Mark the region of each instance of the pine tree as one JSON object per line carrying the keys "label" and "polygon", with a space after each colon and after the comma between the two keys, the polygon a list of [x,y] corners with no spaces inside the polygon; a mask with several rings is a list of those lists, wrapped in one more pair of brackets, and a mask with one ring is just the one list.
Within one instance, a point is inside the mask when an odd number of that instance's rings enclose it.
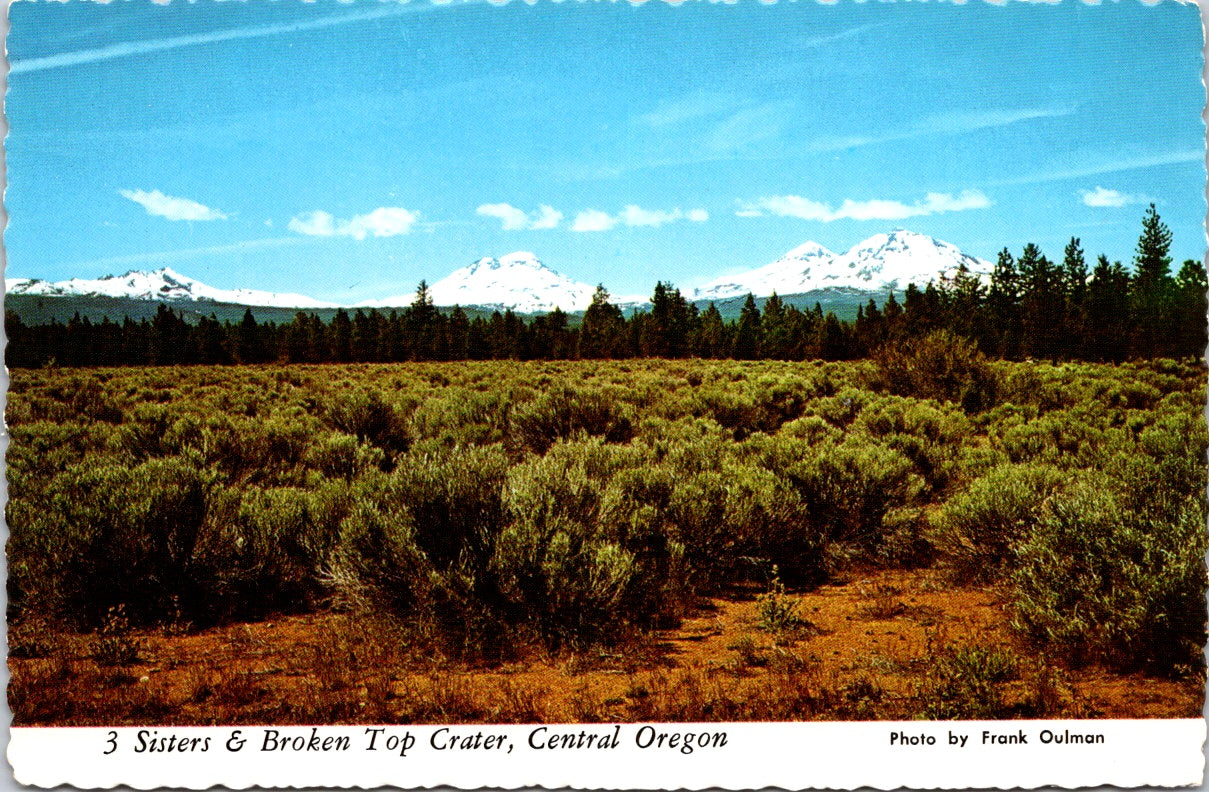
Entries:
{"label": "pine tree", "polygon": [[1172,318],[1175,326],[1172,335],[1172,353],[1178,356],[1191,356],[1199,358],[1204,355],[1206,343],[1206,292],[1209,288],[1209,282],[1204,265],[1199,261],[1185,260],[1175,280],[1175,304]]}
{"label": "pine tree", "polygon": [[774,291],[765,303],[761,320],[761,336],[762,340],[760,357],[767,359],[774,359],[782,360],[790,358],[790,349],[791,343],[786,322],[786,316],[783,303]]}
{"label": "pine tree", "polygon": [[591,302],[584,315],[579,336],[579,357],[592,359],[624,357],[626,321],[620,309],[610,302],[610,294],[602,284],[597,286]]}
{"label": "pine tree", "polygon": [[1081,355],[1090,359],[1106,361],[1119,361],[1124,359],[1132,332],[1129,311],[1129,278],[1120,262],[1110,264],[1108,258],[1102,254],[1098,258],[1088,285],[1086,301],[1087,330],[1085,343]]}
{"label": "pine tree", "polygon": [[947,304],[948,327],[957,334],[977,340],[980,336],[984,288],[979,278],[971,273],[966,265],[962,261],[950,283],[946,294]]}
{"label": "pine tree", "polygon": [[734,357],[743,360],[755,359],[760,355],[761,339],[761,315],[753,296],[749,291],[740,313],[734,344]]}
{"label": "pine tree", "polygon": [[1006,247],[999,253],[992,275],[987,297],[987,310],[989,315],[987,323],[985,346],[990,352],[1004,358],[1013,359],[1018,357],[1021,330],[1020,301],[1020,285],[1014,257]]}
{"label": "pine tree", "polygon": [[1021,352],[1024,356],[1033,358],[1054,357],[1059,354],[1058,341],[1064,304],[1059,269],[1043,255],[1035,244],[1028,242],[1017,262],[1021,291],[1022,337]]}
{"label": "pine tree", "polygon": [[330,328],[331,350],[331,359],[337,362],[348,362],[352,360],[352,326],[347,312],[341,307],[336,313],[331,322]]}
{"label": "pine tree", "polygon": [[243,317],[238,327],[236,347],[239,362],[243,364],[264,362],[266,358],[266,350],[261,338],[260,329],[249,307],[244,313]]}
{"label": "pine tree", "polygon": [[1064,302],[1063,318],[1059,344],[1063,357],[1070,358],[1080,356],[1082,343],[1087,334],[1087,322],[1086,305],[1088,272],[1080,239],[1073,236],[1065,248],[1062,269],[1062,283]]}
{"label": "pine tree", "polygon": [[1160,218],[1153,203],[1143,217],[1143,230],[1138,242],[1130,300],[1135,327],[1133,353],[1143,357],[1152,357],[1159,353],[1165,336],[1174,283],[1169,273],[1171,261],[1169,253],[1173,235]]}
{"label": "pine tree", "polygon": [[693,347],[695,354],[701,357],[710,358],[721,358],[726,357],[732,347],[728,340],[727,331],[721,315],[712,301],[702,314],[694,335]]}

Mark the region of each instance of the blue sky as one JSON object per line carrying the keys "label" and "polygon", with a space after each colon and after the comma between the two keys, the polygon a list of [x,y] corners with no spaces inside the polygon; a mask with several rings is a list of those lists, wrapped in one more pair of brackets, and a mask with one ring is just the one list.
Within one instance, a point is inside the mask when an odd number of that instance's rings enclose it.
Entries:
{"label": "blue sky", "polygon": [[1089,254],[1130,261],[1146,204],[1153,201],[1174,233],[1176,261],[1204,256],[1205,185],[1201,29],[1196,6],[1126,2],[1101,5],[758,2],[528,3],[230,2],[77,2],[19,2],[10,7],[7,276],[61,280],[167,266],[215,286],[299,292],[344,303],[408,292],[482,256],[527,250],[575,280],[604,283],[614,294],[648,294],[658,278],[688,287],[725,273],[763,265],[808,239],[840,252],[872,234],[902,227],[936,236],[982,258],[1035,241],[1053,259],[1075,235]]}

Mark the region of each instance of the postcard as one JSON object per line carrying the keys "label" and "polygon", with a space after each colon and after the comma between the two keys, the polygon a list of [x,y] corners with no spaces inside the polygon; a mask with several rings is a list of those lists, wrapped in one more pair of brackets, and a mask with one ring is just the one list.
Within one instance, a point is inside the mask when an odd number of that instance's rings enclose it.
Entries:
{"label": "postcard", "polygon": [[33,787],[555,787],[615,789],[1176,787],[1202,783],[1206,636],[1206,177],[1201,11],[1183,3],[535,2],[96,2],[16,2],[9,8],[5,299],[9,760],[16,782]]}

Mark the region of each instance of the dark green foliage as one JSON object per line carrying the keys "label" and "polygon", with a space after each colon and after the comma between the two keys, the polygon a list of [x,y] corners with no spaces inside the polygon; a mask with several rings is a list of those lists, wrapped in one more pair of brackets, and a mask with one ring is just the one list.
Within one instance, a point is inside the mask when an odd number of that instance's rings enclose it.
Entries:
{"label": "dark green foliage", "polygon": [[335,550],[341,524],[351,505],[348,493],[340,484],[324,483],[310,491],[292,487],[221,489],[213,495],[194,571],[203,599],[192,618],[201,623],[237,618],[247,618],[282,611],[297,611],[312,608],[322,601],[324,593],[320,579]]}
{"label": "dark green foliage", "polygon": [[[669,283],[656,282],[649,311],[638,308],[623,312],[600,285],[580,321],[558,310],[536,316],[435,307],[426,283],[420,283],[411,306],[385,314],[375,310],[324,309],[283,314],[280,310],[224,306],[207,318],[158,304],[153,311],[141,301],[115,301],[122,324],[75,315],[65,323],[39,306],[49,298],[14,297],[25,318],[12,311],[6,313],[9,367],[125,365],[263,364],[278,361],[318,363],[484,360],[675,358],[683,357],[791,360],[843,360],[876,356],[877,350],[919,340],[940,329],[974,343],[985,354],[1003,359],[1114,360],[1198,356],[1205,350],[1204,270],[1198,262],[1186,262],[1177,279],[1170,273],[1171,234],[1151,205],[1143,219],[1133,275],[1101,254],[1088,281],[1085,255],[1078,237],[1070,239],[1060,264],[1050,261],[1034,243],[1025,244],[1018,257],[1003,248],[988,283],[961,266],[956,274],[906,286],[902,306],[891,292],[882,305],[857,295],[829,299],[829,305],[854,307],[855,318],[845,322],[817,302],[807,310],[809,295],[734,298],[723,302],[729,322],[716,305],[694,305]],[[984,409],[987,393],[969,394],[968,410]]]}

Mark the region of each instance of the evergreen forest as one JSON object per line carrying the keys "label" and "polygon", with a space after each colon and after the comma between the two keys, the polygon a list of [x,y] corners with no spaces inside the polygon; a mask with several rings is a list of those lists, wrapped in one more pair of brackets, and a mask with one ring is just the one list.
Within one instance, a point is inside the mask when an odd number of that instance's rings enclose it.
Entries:
{"label": "evergreen forest", "polygon": [[866,358],[885,345],[920,338],[940,328],[975,342],[984,355],[1010,360],[1042,359],[1117,362],[1128,359],[1200,356],[1204,349],[1206,270],[1200,262],[1187,260],[1172,274],[1171,234],[1153,206],[1145,214],[1131,269],[1102,255],[1090,265],[1078,238],[1072,238],[1056,262],[1030,242],[1017,254],[1002,249],[988,282],[967,271],[921,285],[909,284],[900,298],[890,291],[879,304],[871,298],[848,323],[821,309],[801,310],[772,295],[760,310],[750,294],[737,320],[727,322],[712,303],[701,311],[670,283],[657,282],[648,308],[624,314],[601,285],[583,316],[572,317],[560,310],[527,319],[509,311],[471,318],[460,308],[438,309],[421,281],[412,305],[400,310],[339,310],[326,324],[317,314],[300,311],[289,323],[257,322],[250,308],[238,324],[206,316],[193,325],[162,303],[152,320],[93,323],[86,318],[27,327],[15,313],[6,313],[9,367],[88,366],[496,360],[675,358],[806,360],[848,360]]}

